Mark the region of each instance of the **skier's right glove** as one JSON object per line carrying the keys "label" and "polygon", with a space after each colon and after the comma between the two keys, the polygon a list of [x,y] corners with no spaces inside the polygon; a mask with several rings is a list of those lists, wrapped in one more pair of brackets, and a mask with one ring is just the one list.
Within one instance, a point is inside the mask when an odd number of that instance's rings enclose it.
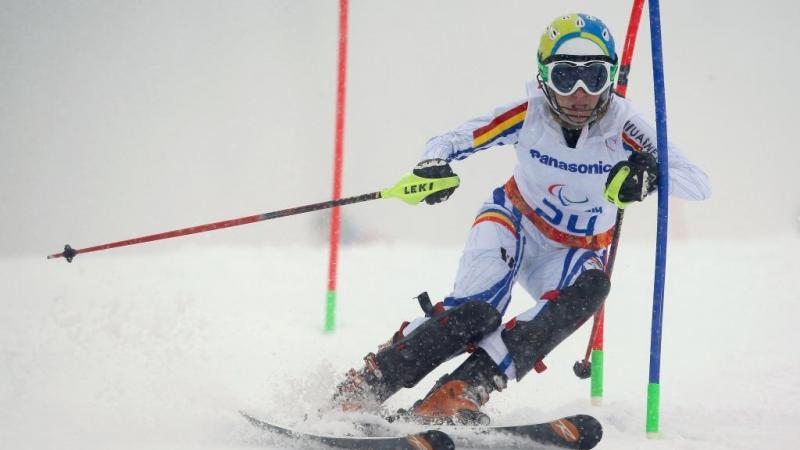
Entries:
{"label": "skier's right glove", "polygon": [[645,152],[634,152],[628,160],[617,163],[610,171],[606,182],[605,198],[620,208],[624,208],[634,201],[641,201],[657,188],[658,164],[653,154]]}
{"label": "skier's right glove", "polygon": [[[456,176],[448,162],[442,159],[435,158],[421,161],[414,167],[413,174],[420,177],[432,179],[441,178],[446,178]],[[457,187],[453,187],[429,194],[424,200],[427,204],[431,205],[442,202],[448,199]]]}

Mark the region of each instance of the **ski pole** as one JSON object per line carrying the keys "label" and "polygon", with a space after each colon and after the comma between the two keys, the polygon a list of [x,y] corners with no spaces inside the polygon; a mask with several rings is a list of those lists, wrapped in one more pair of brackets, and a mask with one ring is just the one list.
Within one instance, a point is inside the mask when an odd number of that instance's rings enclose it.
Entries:
{"label": "ski pole", "polygon": [[[604,366],[603,359],[604,305],[594,315],[593,324],[584,359],[575,363],[573,367],[576,376],[583,379],[591,377],[591,396],[593,404],[601,404],[603,394],[603,372]],[[634,0],[632,7],[620,66],[620,70],[617,82],[616,93],[621,97],[626,97],[629,73],[641,16],[645,0]],[[624,209],[618,207],[614,228],[614,232],[606,266],[606,273],[611,278],[619,244],[624,216]]]}
{"label": "ski pole", "polygon": [[64,250],[59,253],[48,255],[47,259],[64,258],[70,263],[76,255],[171,238],[221,229],[284,217],[356,203],[384,198],[396,198],[413,205],[417,204],[430,194],[443,190],[457,187],[460,183],[458,176],[431,179],[409,174],[400,179],[394,186],[380,191],[334,200],[285,209],[277,211],[254,215],[185,228],[108,243],[80,249],[74,249],[69,245],[65,245]]}

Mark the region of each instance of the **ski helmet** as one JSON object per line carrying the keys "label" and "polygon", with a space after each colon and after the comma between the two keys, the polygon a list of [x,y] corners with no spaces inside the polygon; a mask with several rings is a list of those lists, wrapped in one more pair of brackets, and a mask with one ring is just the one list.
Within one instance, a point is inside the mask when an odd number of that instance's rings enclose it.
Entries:
{"label": "ski helmet", "polygon": [[[547,27],[541,38],[537,55],[538,69],[538,78],[554,115],[562,125],[568,128],[575,128],[596,120],[604,114],[610,102],[614,82],[619,66],[613,37],[604,23],[596,17],[579,12],[558,17]],[[588,119],[581,115],[582,120],[575,120],[568,110],[559,105],[554,94],[568,95],[575,91],[579,85],[588,92],[601,97]],[[566,76],[567,92],[555,88],[552,71],[560,61],[577,66],[574,72]],[[590,80],[595,84],[590,88],[586,88]],[[561,70],[569,66],[560,66]]]}

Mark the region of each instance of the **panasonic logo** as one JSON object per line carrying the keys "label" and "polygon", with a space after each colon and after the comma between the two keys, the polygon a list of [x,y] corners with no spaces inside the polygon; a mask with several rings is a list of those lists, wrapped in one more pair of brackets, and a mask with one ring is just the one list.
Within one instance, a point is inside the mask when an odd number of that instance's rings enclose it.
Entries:
{"label": "panasonic logo", "polygon": [[604,174],[610,172],[612,166],[605,163],[601,160],[594,164],[581,164],[564,162],[541,152],[535,149],[531,149],[530,154],[533,159],[538,160],[541,164],[565,171],[574,173],[589,174]]}

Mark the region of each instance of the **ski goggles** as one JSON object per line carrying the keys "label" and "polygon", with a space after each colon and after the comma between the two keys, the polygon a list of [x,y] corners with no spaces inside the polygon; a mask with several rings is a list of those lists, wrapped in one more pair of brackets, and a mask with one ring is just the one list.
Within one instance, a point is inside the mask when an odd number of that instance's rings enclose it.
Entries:
{"label": "ski goggles", "polygon": [[574,61],[561,60],[552,62],[543,65],[546,70],[545,84],[560,95],[572,95],[578,88],[582,88],[591,95],[598,95],[608,88],[612,84],[613,75],[616,70],[615,64],[610,62],[598,60],[582,61]]}

